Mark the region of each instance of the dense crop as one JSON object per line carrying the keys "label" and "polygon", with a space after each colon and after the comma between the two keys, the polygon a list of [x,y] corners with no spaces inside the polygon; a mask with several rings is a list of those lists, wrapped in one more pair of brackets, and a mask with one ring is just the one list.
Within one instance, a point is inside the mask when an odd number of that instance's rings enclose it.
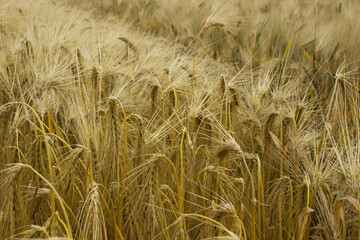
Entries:
{"label": "dense crop", "polygon": [[359,69],[360,39],[359,2],[354,0],[314,1],[277,0],[185,1],[165,0],[81,1],[13,0],[0,3],[0,239],[24,238],[81,239],[360,239],[360,73]]}

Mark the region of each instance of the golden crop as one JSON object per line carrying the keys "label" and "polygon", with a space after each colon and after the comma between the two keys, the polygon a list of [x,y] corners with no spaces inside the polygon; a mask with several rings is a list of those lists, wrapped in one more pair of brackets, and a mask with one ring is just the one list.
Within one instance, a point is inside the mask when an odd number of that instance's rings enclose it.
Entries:
{"label": "golden crop", "polygon": [[360,46],[360,2],[356,0],[252,0],[206,1],[182,0],[81,0],[26,0],[0,1],[0,239],[203,239],[360,239]]}

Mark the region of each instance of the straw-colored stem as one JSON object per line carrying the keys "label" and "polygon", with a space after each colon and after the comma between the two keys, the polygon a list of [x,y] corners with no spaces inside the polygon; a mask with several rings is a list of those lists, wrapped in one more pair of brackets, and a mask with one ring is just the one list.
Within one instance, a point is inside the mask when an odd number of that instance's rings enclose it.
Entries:
{"label": "straw-colored stem", "polygon": [[[39,123],[44,140],[46,152],[47,153],[48,165],[49,174],[50,182],[53,182],[54,177],[53,176],[51,153],[50,146],[44,127],[43,123],[40,118],[36,112],[31,106],[26,103],[22,102],[14,102],[17,104],[23,105],[29,108],[34,114],[34,115]],[[56,209],[55,204],[55,200],[54,191],[51,187],[50,192],[50,201],[51,211],[52,215],[54,213]]]}

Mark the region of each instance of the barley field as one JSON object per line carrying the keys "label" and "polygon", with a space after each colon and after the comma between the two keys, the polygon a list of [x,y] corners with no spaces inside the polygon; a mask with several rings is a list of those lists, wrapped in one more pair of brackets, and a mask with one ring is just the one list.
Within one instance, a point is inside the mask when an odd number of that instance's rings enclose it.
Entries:
{"label": "barley field", "polygon": [[86,240],[165,239],[248,239],[253,240],[360,239],[360,2],[355,0],[136,0],[0,0],[0,239],[75,239]]}

